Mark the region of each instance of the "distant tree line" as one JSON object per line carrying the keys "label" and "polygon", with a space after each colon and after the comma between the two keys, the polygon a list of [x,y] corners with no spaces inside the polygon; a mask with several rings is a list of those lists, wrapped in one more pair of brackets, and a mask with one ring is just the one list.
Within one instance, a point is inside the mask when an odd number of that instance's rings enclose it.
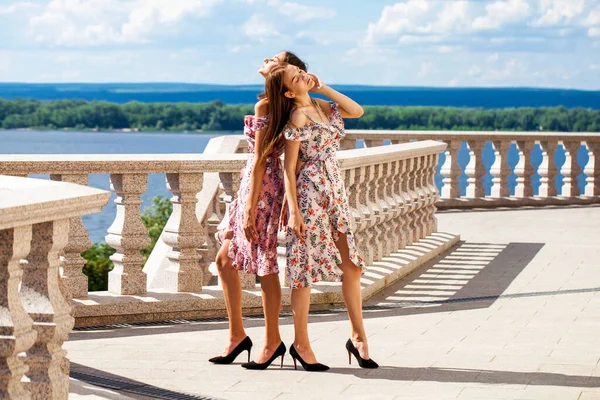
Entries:
{"label": "distant tree line", "polygon": [[[253,105],[229,105],[219,101],[207,103],[146,103],[132,102],[124,104],[78,100],[39,101],[35,100],[0,100],[0,127],[4,129],[30,128],[35,129],[73,129],[82,130],[91,129],[106,130],[129,129],[160,131],[233,131],[241,129],[243,116],[253,112]],[[537,130],[575,132],[600,132],[600,110],[578,108],[568,109],[564,107],[499,109],[483,109],[444,107],[407,107],[365,106],[365,116],[357,120],[346,120],[347,129],[473,130],[498,130],[531,131]]]}

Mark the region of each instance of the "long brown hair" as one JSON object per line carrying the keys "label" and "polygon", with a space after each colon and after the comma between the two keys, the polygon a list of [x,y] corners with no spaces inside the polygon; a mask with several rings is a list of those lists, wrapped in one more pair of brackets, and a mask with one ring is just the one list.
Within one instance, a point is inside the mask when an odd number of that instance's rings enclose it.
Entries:
{"label": "long brown hair", "polygon": [[[287,51],[284,51],[285,54],[284,63],[290,64],[297,67],[306,72],[308,71],[308,64],[301,60],[297,55],[290,51],[285,50]],[[258,99],[261,100],[267,98],[266,92],[264,92],[258,95]]]}
{"label": "long brown hair", "polygon": [[263,160],[276,149],[284,145],[284,139],[282,133],[291,116],[294,105],[293,99],[286,97],[285,94],[288,90],[285,84],[284,79],[286,68],[289,64],[284,63],[275,66],[268,75],[265,82],[265,90],[268,100],[268,107],[269,123],[265,132],[263,141],[262,152],[259,156],[259,160]]}

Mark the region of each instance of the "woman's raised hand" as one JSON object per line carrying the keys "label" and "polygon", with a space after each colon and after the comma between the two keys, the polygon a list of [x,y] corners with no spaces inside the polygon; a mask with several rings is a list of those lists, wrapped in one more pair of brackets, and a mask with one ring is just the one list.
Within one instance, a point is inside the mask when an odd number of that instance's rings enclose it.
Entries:
{"label": "woman's raised hand", "polygon": [[326,86],[317,75],[310,73],[306,73],[310,76],[314,83],[314,85],[310,90],[310,92],[317,93],[322,93],[323,91]]}

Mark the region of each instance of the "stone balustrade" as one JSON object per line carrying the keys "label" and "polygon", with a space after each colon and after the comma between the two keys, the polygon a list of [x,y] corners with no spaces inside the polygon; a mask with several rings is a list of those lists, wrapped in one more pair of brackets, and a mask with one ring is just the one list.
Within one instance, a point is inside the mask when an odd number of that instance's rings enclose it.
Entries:
{"label": "stone balustrade", "polygon": [[[80,224],[74,227],[76,244],[69,246],[69,221],[80,221],[80,215],[100,211],[108,201],[111,193],[74,184],[5,176],[0,176],[0,329],[2,333],[0,337],[0,391],[2,398],[21,399],[67,399],[69,383],[69,363],[62,346],[74,324],[70,304],[66,302],[63,296],[59,279],[59,254],[64,248],[67,255],[80,244]],[[66,271],[63,282],[71,282],[73,262],[68,261],[63,264]]]}
{"label": "stone balustrade", "polygon": [[[536,205],[587,204],[600,201],[600,133],[498,132],[442,131],[349,130],[342,145],[346,149],[355,148],[359,140],[367,147],[379,146],[388,143],[406,143],[412,141],[433,140],[445,142],[447,146],[440,158],[438,177],[441,197],[437,207],[486,207]],[[556,164],[558,155],[566,160],[560,165]]]}
{"label": "stone balustrade", "polygon": [[[228,208],[239,186],[239,174],[248,156],[239,152],[246,148],[242,136],[230,136],[212,139],[203,154],[147,155],[0,155],[0,174],[26,176],[32,174],[48,174],[52,180],[87,185],[89,174],[109,174],[111,189],[116,196],[116,216],[106,235],[106,242],[117,251],[111,257],[115,267],[109,274],[108,292],[87,293],[87,278],[82,271],[85,262],[79,254],[90,246],[89,236],[79,215],[68,216],[71,228],[61,258],[63,292],[67,299],[73,299],[74,315],[82,320],[81,325],[120,320],[143,320],[167,318],[184,315],[222,314],[226,310],[220,289],[210,268],[218,247],[214,234],[228,212]],[[358,245],[368,265],[373,265],[392,254],[413,245],[435,233],[437,229],[435,215],[438,193],[434,180],[439,154],[447,146],[442,142],[425,141],[416,143],[340,151],[338,155],[356,225],[355,234]],[[149,244],[148,233],[141,220],[141,196],[147,190],[148,174],[161,173],[166,174],[166,186],[172,194],[173,211],[156,246],[147,260],[139,253]],[[342,298],[336,285],[315,292],[315,301],[331,305]],[[457,236],[449,235],[431,243],[424,252],[426,257],[456,242]],[[256,292],[256,277],[242,275],[243,286],[247,293]],[[254,297],[245,306],[251,308],[261,305]],[[376,272],[377,280],[388,282],[391,278]],[[416,266],[419,258],[413,257],[412,267]],[[284,296],[284,305],[290,300]]]}

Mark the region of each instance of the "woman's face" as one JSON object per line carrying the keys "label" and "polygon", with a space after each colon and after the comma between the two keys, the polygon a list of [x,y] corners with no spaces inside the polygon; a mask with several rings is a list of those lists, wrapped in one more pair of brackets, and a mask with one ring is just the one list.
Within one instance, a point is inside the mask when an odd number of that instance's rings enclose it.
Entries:
{"label": "woman's face", "polygon": [[292,65],[288,65],[284,74],[284,82],[288,90],[288,93],[292,93],[294,95],[289,97],[294,97],[297,95],[302,95],[308,93],[310,89],[312,89],[315,83],[310,75],[304,71],[297,67]]}
{"label": "woman's face", "polygon": [[264,60],[262,65],[259,69],[258,72],[265,77],[271,70],[274,66],[280,63],[285,61],[286,52],[283,52],[276,55],[271,58],[268,58]]}

